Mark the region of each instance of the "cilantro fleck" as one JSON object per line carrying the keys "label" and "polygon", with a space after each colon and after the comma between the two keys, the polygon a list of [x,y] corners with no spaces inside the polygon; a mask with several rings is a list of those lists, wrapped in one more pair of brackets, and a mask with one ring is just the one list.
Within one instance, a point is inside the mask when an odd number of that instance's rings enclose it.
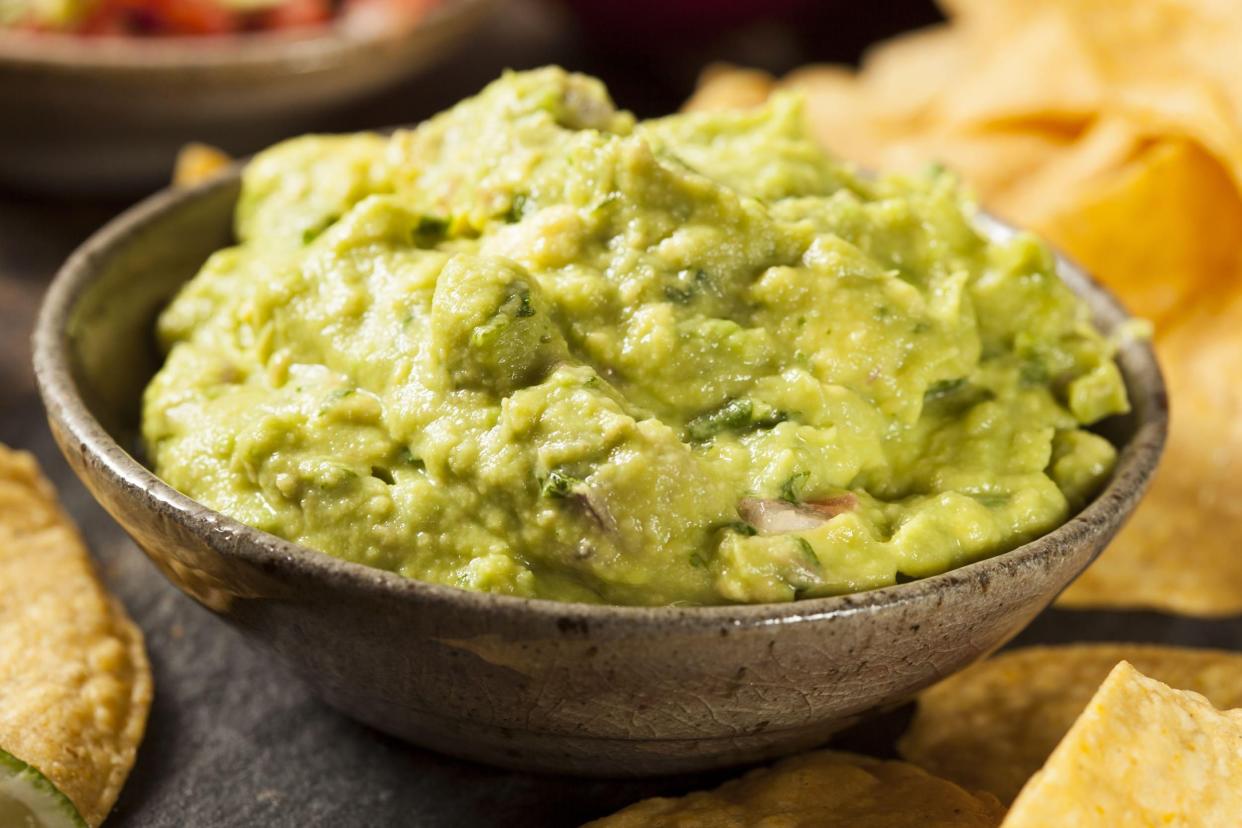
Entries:
{"label": "cilantro fleck", "polygon": [[423,460],[415,456],[408,446],[402,448],[398,455],[400,462],[410,465],[419,470],[425,469],[425,464]]}
{"label": "cilantro fleck", "polygon": [[686,431],[691,440],[698,442],[707,440],[724,430],[741,427],[750,424],[753,411],[753,404],[748,398],[731,399],[719,408],[694,418],[687,424]]}
{"label": "cilantro fleck", "polygon": [[792,475],[782,484],[780,498],[790,503],[799,503],[801,499],[801,494],[802,490],[810,476],[810,472],[806,471],[799,471]]}
{"label": "cilantro fleck", "polygon": [[1008,505],[1011,500],[1011,495],[1007,493],[983,493],[974,495],[974,499],[982,505],[990,509],[999,508]]}
{"label": "cilantro fleck", "polygon": [[694,299],[695,291],[691,288],[685,288],[673,285],[669,285],[664,288],[664,295],[666,299],[677,304],[688,304]]}
{"label": "cilantro fleck", "polygon": [[543,482],[541,488],[541,495],[548,497],[563,498],[569,496],[575,487],[582,482],[578,479],[558,470],[551,470]]}
{"label": "cilantro fleck", "polygon": [[697,269],[692,272],[688,271],[683,271],[678,274],[674,283],[665,286],[664,291],[665,298],[677,304],[688,304],[704,291],[711,287],[711,279],[707,272],[701,269]]}
{"label": "cilantro fleck", "polygon": [[324,217],[314,225],[303,230],[302,237],[303,245],[308,245],[321,235],[321,234],[339,220],[340,216],[333,214]]}
{"label": "cilantro fleck", "polygon": [[516,313],[516,317],[523,318],[533,316],[536,312],[531,303],[531,299],[529,290],[525,290],[520,292],[518,296],[519,300],[519,304]]}
{"label": "cilantro fleck", "polygon": [[1045,363],[1037,358],[1032,358],[1023,362],[1019,370],[1019,378],[1022,385],[1028,387],[1044,385],[1049,382],[1049,372]]}
{"label": "cilantro fleck", "polygon": [[449,227],[449,220],[441,217],[426,215],[422,215],[419,219],[412,232],[412,239],[415,245],[422,248],[434,247],[438,243],[444,240],[447,235]]}
{"label": "cilantro fleck", "polygon": [[929,386],[925,394],[925,398],[932,399],[946,396],[953,393],[963,387],[966,382],[965,378],[953,378],[936,382]]}
{"label": "cilantro fleck", "polygon": [[513,197],[505,216],[506,223],[516,223],[522,220],[527,213],[529,205],[529,197],[523,193],[517,193]]}
{"label": "cilantro fleck", "polygon": [[820,562],[816,554],[812,545],[805,538],[795,535],[794,539],[799,547],[801,553],[807,562],[818,568],[820,566]]}

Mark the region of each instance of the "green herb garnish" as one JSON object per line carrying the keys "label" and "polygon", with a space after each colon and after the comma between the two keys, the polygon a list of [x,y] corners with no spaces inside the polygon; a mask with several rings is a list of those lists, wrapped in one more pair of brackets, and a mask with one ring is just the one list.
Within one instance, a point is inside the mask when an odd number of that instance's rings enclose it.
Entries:
{"label": "green herb garnish", "polygon": [[710,286],[711,282],[710,276],[704,270],[696,269],[692,274],[687,271],[681,271],[676,282],[665,286],[664,291],[665,298],[672,302],[683,305],[688,304]]}
{"label": "green herb garnish", "polygon": [[929,386],[925,394],[925,399],[932,399],[946,396],[953,393],[963,387],[966,382],[966,378],[953,378],[936,382]]}
{"label": "green herb garnish", "polygon": [[820,566],[820,562],[816,554],[812,545],[804,537],[796,536],[793,538],[798,545],[803,556],[806,560],[817,568]]}
{"label": "green herb garnish", "polygon": [[748,398],[739,398],[728,401],[716,410],[698,416],[687,423],[686,431],[691,440],[698,442],[705,441],[725,430],[745,426],[751,424],[754,405]]}
{"label": "green herb garnish", "polygon": [[542,483],[541,494],[546,497],[564,498],[570,495],[575,487],[583,481],[557,470],[552,470]]}
{"label": "green herb garnish", "polygon": [[444,240],[448,233],[450,223],[448,219],[434,216],[422,215],[419,219],[412,232],[412,238],[415,245],[422,248],[434,247],[438,243]]}
{"label": "green herb garnish", "polygon": [[1049,372],[1045,363],[1038,359],[1028,359],[1022,363],[1019,372],[1019,379],[1022,386],[1033,387],[1047,384],[1049,380]]}
{"label": "green herb garnish", "polygon": [[787,502],[796,504],[801,501],[801,494],[802,490],[810,476],[810,472],[806,471],[799,471],[791,476],[782,484],[780,498]]}
{"label": "green herb garnish", "polygon": [[527,212],[529,204],[529,198],[526,194],[518,193],[513,196],[509,207],[505,215],[505,221],[510,224],[519,222],[524,218]]}
{"label": "green herb garnish", "polygon": [[302,237],[303,245],[308,245],[321,235],[321,234],[339,220],[340,216],[336,215],[326,216],[314,225],[303,230]]}

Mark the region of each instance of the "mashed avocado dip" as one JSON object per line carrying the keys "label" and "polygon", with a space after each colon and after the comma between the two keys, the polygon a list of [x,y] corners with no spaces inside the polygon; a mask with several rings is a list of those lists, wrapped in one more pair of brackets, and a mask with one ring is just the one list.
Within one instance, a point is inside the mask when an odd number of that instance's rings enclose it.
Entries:
{"label": "mashed avocado dip", "polygon": [[937,573],[1007,550],[1054,528],[1094,493],[1113,467],[1114,448],[1080,427],[1128,407],[1110,345],[1091,327],[1084,305],[1059,281],[1049,249],[1031,236],[994,244],[972,229],[971,209],[948,174],[865,179],[827,157],[805,133],[799,99],[779,96],[763,108],[635,121],[591,78],[545,69],[509,75],[410,132],[298,138],[264,152],[248,165],[236,218],[238,245],[216,253],[158,320],[168,360],[145,394],[143,429],[153,466],[173,487],[245,523],[351,561],[462,588],[561,600],[653,605],[780,601],[868,589]]}

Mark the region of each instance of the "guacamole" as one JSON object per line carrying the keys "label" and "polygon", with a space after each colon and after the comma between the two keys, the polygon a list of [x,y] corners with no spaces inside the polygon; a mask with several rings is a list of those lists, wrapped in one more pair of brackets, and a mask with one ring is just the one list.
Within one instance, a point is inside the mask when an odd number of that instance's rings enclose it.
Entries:
{"label": "guacamole", "polygon": [[300,137],[263,152],[248,165],[236,214],[237,245],[214,255],[160,317],[157,331],[168,358],[144,394],[143,433],[152,466],[171,486],[242,522],[348,560],[440,584],[536,598],[643,605],[773,602],[865,590],[932,575],[1012,548],[1063,523],[1107,479],[1116,457],[1112,445],[1081,427],[1128,407],[1110,344],[1092,328],[1085,306],[1058,280],[1049,248],[1030,235],[993,243],[973,229],[970,204],[947,173],[870,179],[829,158],[806,134],[799,98],[778,97],[759,109],[681,115],[641,122],[615,107],[597,80],[551,68],[510,75],[409,132]]}

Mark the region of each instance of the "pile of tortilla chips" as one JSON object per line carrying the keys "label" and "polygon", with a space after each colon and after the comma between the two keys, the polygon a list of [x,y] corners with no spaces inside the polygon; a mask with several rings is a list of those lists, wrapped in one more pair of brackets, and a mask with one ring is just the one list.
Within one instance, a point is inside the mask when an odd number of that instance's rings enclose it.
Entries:
{"label": "pile of tortilla chips", "polygon": [[1204,616],[1242,613],[1242,433],[1242,48],[1242,4],[1233,0],[942,0],[950,23],[896,38],[873,49],[859,72],[839,67],[806,67],[779,81],[747,70],[709,70],[689,109],[755,105],[776,89],[801,90],[814,131],[830,149],[865,166],[899,170],[938,161],[960,172],[992,212],[1050,238],[1118,294],[1131,311],[1152,321],[1173,404],[1171,439],[1151,494],[1115,543],[1062,600],[1073,606],[1157,607]]}
{"label": "pile of tortilla chips", "polygon": [[1078,645],[1017,650],[978,665],[923,693],[914,722],[898,744],[905,763],[829,751],[806,754],[748,774],[713,791],[643,801],[590,826],[600,828],[780,825],[786,828],[839,826],[966,826],[1107,828],[1154,825],[1236,827],[1242,820],[1242,709],[1217,710],[1242,706],[1242,653],[1140,645]]}
{"label": "pile of tortilla chips", "polygon": [[770,768],[760,768],[713,791],[692,793],[682,798],[654,798],[637,803],[612,816],[590,823],[586,828],[657,828],[677,826],[711,826],[715,828],[744,828],[757,825],[778,825],[784,828],[930,828],[995,828],[1006,809],[990,793],[974,794],[907,763],[832,751],[818,751],[787,759]]}
{"label": "pile of tortilla chips", "polygon": [[111,809],[132,766],[143,735],[152,698],[152,677],[141,634],[100,582],[78,534],[30,455],[0,447],[0,823],[18,819],[17,825],[99,825]]}

